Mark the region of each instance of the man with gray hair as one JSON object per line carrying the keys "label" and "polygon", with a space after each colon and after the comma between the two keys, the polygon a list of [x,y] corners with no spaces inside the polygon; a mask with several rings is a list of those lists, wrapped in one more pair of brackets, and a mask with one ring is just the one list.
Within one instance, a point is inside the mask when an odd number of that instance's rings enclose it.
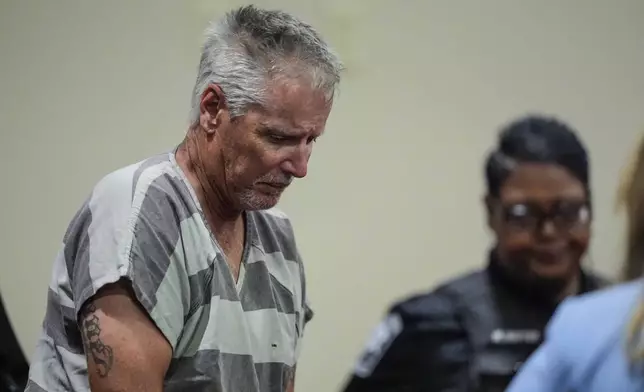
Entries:
{"label": "man with gray hair", "polygon": [[192,100],[191,125],[184,141],[174,150],[115,171],[101,179],[69,225],[54,265],[42,335],[32,362],[27,391],[205,391],[236,392],[293,391],[295,368],[306,323],[311,319],[303,267],[287,216],[273,208],[292,179],[305,177],[314,141],[323,133],[343,65],[312,27],[286,13],[248,6],[230,12],[208,30]]}

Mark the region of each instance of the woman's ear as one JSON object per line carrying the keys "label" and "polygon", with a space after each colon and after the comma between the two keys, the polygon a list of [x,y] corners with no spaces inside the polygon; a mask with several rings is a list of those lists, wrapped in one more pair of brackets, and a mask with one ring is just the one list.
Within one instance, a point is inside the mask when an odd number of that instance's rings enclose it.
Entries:
{"label": "woman's ear", "polygon": [[494,221],[495,209],[495,198],[487,193],[483,199],[484,206],[486,213],[486,219],[488,227],[495,232],[496,226]]}

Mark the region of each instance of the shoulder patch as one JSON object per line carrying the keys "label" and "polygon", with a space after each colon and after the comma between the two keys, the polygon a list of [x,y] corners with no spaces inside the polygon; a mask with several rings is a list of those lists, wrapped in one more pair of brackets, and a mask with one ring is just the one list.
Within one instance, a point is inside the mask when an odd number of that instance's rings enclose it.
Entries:
{"label": "shoulder patch", "polygon": [[403,328],[403,321],[400,315],[396,313],[391,313],[374,329],[359,360],[355,367],[354,371],[355,375],[362,378],[366,378],[370,376],[382,358],[393,342],[400,334]]}

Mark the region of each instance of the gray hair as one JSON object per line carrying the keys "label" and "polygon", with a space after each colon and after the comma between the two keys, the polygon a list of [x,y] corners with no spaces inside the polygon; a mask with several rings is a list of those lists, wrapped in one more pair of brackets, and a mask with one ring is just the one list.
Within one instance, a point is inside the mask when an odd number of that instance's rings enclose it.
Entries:
{"label": "gray hair", "polygon": [[197,78],[193,92],[190,119],[192,126],[199,121],[201,96],[209,84],[217,84],[222,90],[232,117],[243,116],[250,105],[265,105],[265,94],[267,83],[272,78],[283,76],[291,76],[290,72],[299,72],[309,77],[315,89],[322,90],[330,102],[333,98],[339,82],[343,66],[339,58],[313,27],[285,12],[260,9],[254,6],[245,6],[228,13],[224,18],[213,23],[206,32],[206,39],[203,46]]}

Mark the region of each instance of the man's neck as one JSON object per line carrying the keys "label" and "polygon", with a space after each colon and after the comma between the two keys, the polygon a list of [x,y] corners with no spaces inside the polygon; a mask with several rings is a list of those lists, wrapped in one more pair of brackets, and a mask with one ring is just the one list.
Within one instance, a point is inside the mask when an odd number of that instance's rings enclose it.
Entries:
{"label": "man's neck", "polygon": [[179,167],[183,171],[195,192],[197,198],[202,207],[207,223],[218,244],[223,251],[233,278],[237,281],[241,265],[245,238],[245,224],[242,212],[226,206],[231,204],[225,202],[224,192],[219,191],[213,181],[209,181],[202,164],[195,143],[197,141],[188,136],[184,142],[180,145],[175,154],[175,158]]}
{"label": "man's neck", "polygon": [[210,226],[216,236],[222,235],[227,237],[232,232],[236,232],[240,223],[243,223],[242,212],[234,208],[230,208],[224,196],[225,192],[220,191],[208,178],[204,170],[195,144],[196,140],[188,136],[176,151],[175,159],[187,178],[193,188]]}

